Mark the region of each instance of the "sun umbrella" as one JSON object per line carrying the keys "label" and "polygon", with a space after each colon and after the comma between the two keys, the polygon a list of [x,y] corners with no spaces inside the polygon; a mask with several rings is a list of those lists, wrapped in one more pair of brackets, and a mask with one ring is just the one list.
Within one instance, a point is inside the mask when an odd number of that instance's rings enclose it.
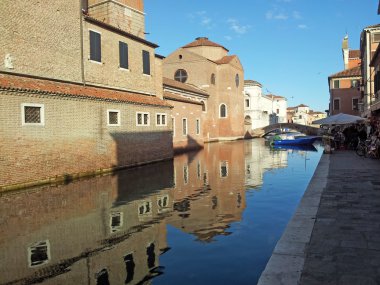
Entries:
{"label": "sun umbrella", "polygon": [[329,125],[340,125],[349,124],[363,122],[367,119],[361,117],[347,114],[342,113],[338,113],[340,114],[330,116],[322,119],[317,120],[312,122],[312,124]]}

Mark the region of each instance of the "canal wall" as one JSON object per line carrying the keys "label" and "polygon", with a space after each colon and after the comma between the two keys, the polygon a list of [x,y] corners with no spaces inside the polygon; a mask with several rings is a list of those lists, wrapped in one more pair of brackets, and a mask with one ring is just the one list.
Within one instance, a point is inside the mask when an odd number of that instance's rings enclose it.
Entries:
{"label": "canal wall", "polygon": [[326,186],[329,172],[330,158],[329,154],[323,154],[311,180],[300,202],[297,209],[276,246],[259,280],[258,285],[299,284],[303,267],[304,268],[306,248],[310,241],[312,232],[320,202],[322,193]]}
{"label": "canal wall", "polygon": [[[171,125],[158,126],[154,123],[155,113],[170,112],[170,107],[131,104],[114,100],[102,100],[34,91],[6,90],[0,90],[0,119],[2,123],[0,141],[0,192],[8,190],[56,182],[68,182],[79,177],[99,174],[119,169],[173,158],[173,147]],[[24,104],[41,107],[41,124],[24,124],[22,118]],[[146,126],[137,126],[136,117],[137,112],[151,114],[152,123]],[[119,117],[119,125],[108,125],[108,110],[117,110]]]}

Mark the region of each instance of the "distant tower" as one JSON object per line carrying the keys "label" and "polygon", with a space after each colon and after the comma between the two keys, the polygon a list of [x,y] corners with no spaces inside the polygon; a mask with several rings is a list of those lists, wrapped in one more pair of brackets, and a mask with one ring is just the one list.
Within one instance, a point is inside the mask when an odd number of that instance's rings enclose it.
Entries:
{"label": "distant tower", "polygon": [[347,33],[343,40],[342,45],[342,49],[344,65],[344,69],[348,69],[349,53],[348,37]]}

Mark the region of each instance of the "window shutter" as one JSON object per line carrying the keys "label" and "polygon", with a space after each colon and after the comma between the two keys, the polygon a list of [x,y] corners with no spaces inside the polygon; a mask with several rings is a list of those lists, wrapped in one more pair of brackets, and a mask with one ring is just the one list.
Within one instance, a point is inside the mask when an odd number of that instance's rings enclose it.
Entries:
{"label": "window shutter", "polygon": [[150,74],[150,55],[148,51],[143,50],[142,52],[143,62],[143,74],[151,75]]}
{"label": "window shutter", "polygon": [[96,61],[101,62],[101,36],[99,33],[92,31],[90,31],[90,59]]}
{"label": "window shutter", "polygon": [[128,46],[127,44],[123,42],[119,42],[119,64],[121,68],[129,69],[128,54]]}

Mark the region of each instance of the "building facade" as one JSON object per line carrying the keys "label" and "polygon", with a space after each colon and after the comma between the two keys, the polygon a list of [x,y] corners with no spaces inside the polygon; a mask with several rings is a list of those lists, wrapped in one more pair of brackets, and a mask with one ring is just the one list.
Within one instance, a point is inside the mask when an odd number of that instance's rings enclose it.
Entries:
{"label": "building facade", "polygon": [[209,98],[205,104],[205,113],[202,132],[205,142],[221,140],[228,140],[242,138],[244,134],[244,120],[243,87],[244,71],[239,59],[236,55],[228,55],[228,49],[203,37],[199,37],[194,41],[178,49],[166,57],[163,62],[163,71],[164,77],[193,85],[203,90],[209,94]]}
{"label": "building facade", "polygon": [[369,26],[363,29],[360,36],[360,55],[362,64],[361,65],[362,83],[361,92],[363,106],[361,110],[361,115],[364,117],[371,117],[371,106],[374,102],[376,98],[374,92],[374,69],[370,65],[373,56],[379,44],[380,40],[380,26],[378,23],[377,25]]}
{"label": "building facade", "polygon": [[57,179],[71,179],[76,176],[85,175],[160,160],[172,158],[171,106],[163,100],[162,77],[162,58],[154,55],[157,45],[144,39],[144,17],[142,0],[102,1],[82,1],[72,0],[47,3],[35,0],[25,2],[5,0],[0,2],[0,9],[3,13],[0,29],[3,34],[0,55],[3,59],[0,63],[0,103],[2,124],[0,142],[2,157],[0,164],[0,188],[9,185],[25,185]]}
{"label": "building facade", "polygon": [[361,67],[360,50],[350,50],[348,43],[348,35],[343,40],[342,47],[344,70],[329,76],[328,80],[330,95],[329,115],[334,115],[342,113],[359,116],[360,112],[359,107],[361,103],[361,94],[360,90],[361,78]]}
{"label": "building facade", "polygon": [[250,130],[267,126],[271,124],[278,123],[282,123],[287,122],[287,101],[285,97],[270,94],[268,95],[262,95],[262,86],[259,82],[252,80],[244,80],[244,104],[245,122],[246,130]]}
{"label": "building facade", "polygon": [[164,98],[170,106],[173,106],[171,118],[171,124],[173,128],[173,147],[175,153],[183,152],[187,150],[191,150],[203,148],[204,144],[203,130],[206,111],[205,107],[209,96],[206,92],[201,89],[195,87],[175,80],[174,79],[164,78],[163,80]]}

